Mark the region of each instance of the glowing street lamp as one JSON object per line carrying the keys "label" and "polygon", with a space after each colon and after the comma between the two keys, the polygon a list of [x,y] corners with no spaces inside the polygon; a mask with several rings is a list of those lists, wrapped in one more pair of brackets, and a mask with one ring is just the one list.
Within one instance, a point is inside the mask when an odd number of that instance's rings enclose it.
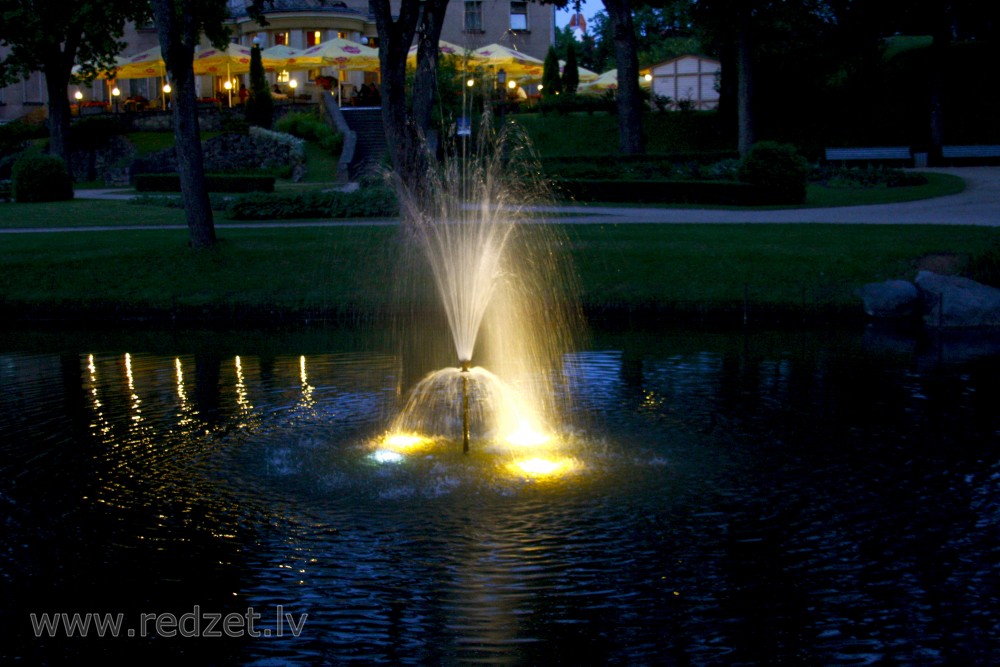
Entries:
{"label": "glowing street lamp", "polygon": [[82,117],[82,107],[81,103],[82,103],[83,96],[82,91],[78,90],[73,94],[77,104],[77,115]]}
{"label": "glowing street lamp", "polygon": [[117,115],[118,109],[119,98],[121,94],[121,90],[116,85],[111,92],[114,102],[114,111]]}
{"label": "glowing street lamp", "polygon": [[292,78],[288,81],[288,85],[291,91],[292,104],[295,105],[295,92],[298,84],[296,79]]}
{"label": "glowing street lamp", "polygon": [[231,109],[232,105],[232,91],[233,85],[231,80],[227,79],[223,85],[224,88],[227,92],[228,98],[228,105]]}
{"label": "glowing street lamp", "polygon": [[168,96],[171,92],[172,88],[169,82],[165,82],[162,88],[163,96],[163,110],[166,111],[168,106]]}

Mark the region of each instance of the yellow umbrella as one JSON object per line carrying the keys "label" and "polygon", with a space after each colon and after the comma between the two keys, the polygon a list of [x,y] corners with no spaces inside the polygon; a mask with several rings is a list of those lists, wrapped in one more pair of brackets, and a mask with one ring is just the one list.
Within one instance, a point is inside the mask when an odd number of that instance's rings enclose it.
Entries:
{"label": "yellow umbrella", "polygon": [[296,69],[308,69],[311,65],[304,65],[299,62],[302,55],[302,51],[285,45],[276,45],[265,49],[261,53],[263,67],[268,71],[288,71]]}
{"label": "yellow umbrella", "polygon": [[230,43],[223,49],[210,48],[199,52],[193,62],[194,71],[195,75],[205,75],[226,76],[227,78],[233,74],[237,74],[249,72],[251,52],[249,47],[234,43]]}
{"label": "yellow umbrella", "polygon": [[162,77],[166,76],[166,67],[159,45],[130,56],[118,56],[115,60],[115,66],[116,72],[114,76],[106,77],[102,74],[102,78],[127,79]]}
{"label": "yellow umbrella", "polygon": [[529,76],[541,76],[544,68],[544,62],[534,57],[495,43],[477,49],[472,52],[472,56],[475,60],[476,64],[497,69],[504,69],[509,76],[517,78]]}
{"label": "yellow umbrella", "polygon": [[339,38],[334,38],[303,50],[296,60],[297,65],[314,68],[328,66],[341,70],[356,71],[374,71],[379,69],[379,61],[378,50],[358,43]]}
{"label": "yellow umbrella", "polygon": [[[589,83],[597,79],[600,76],[596,73],[581,67],[578,67],[579,83],[583,84],[585,83]],[[559,60],[560,74],[563,76],[566,62],[563,60]]]}
{"label": "yellow umbrella", "polygon": [[[445,55],[458,57],[469,56],[470,62],[474,62],[471,50],[440,39],[438,43],[439,54],[443,56]],[[411,65],[415,63],[417,57],[418,45],[415,44],[408,49],[407,62]]]}
{"label": "yellow umbrella", "polygon": [[[612,69],[605,72],[589,83],[582,85],[578,88],[578,94],[584,94],[599,95],[608,90],[615,90],[618,88],[617,69]],[[645,78],[651,71],[647,68],[640,70],[640,86],[645,87],[650,87],[652,83]]]}

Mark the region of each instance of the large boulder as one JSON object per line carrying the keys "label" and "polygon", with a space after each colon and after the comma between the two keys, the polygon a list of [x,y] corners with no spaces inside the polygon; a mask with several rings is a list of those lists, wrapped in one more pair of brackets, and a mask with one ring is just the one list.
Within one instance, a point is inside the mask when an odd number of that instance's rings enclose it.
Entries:
{"label": "large boulder", "polygon": [[924,320],[927,325],[933,327],[975,327],[1000,326],[1000,290],[963,277],[941,275],[928,271],[920,271],[915,280],[916,286],[920,290],[924,306]]}
{"label": "large boulder", "polygon": [[887,280],[887,281],[865,284],[858,292],[863,301],[864,311],[868,316],[876,318],[890,318],[894,319],[912,317],[918,314],[922,307],[921,295],[916,286],[911,282],[903,280]]}

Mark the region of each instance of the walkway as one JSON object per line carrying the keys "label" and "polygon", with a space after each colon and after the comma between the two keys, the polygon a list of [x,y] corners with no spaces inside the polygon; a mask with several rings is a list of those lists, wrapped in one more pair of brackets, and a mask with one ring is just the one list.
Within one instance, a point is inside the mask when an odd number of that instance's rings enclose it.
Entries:
{"label": "walkway", "polygon": [[[575,224],[695,223],[797,223],[892,224],[926,224],[1000,226],[1000,167],[966,167],[924,170],[957,175],[966,180],[966,189],[960,194],[910,202],[864,206],[770,210],[696,209],[641,207],[558,206],[536,207],[532,210],[558,214],[557,222]],[[127,199],[132,196],[128,190],[78,190],[77,198]],[[281,226],[317,226],[346,224],[338,221],[321,222],[312,221],[303,223],[287,222],[275,223]],[[217,228],[251,227],[260,228],[268,223],[234,223],[218,221]],[[391,222],[371,220],[364,224],[387,224]]]}

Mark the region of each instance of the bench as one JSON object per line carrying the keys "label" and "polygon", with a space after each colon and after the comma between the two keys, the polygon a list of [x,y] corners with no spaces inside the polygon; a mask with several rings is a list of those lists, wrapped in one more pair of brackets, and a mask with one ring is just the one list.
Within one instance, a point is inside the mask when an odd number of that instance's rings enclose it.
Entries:
{"label": "bench", "polygon": [[912,157],[910,147],[875,147],[825,148],[825,160],[830,161],[884,161],[899,160],[910,161]]}
{"label": "bench", "polygon": [[1000,145],[953,145],[951,146],[942,146],[942,158],[947,159],[954,159],[991,160],[995,161],[1000,158]]}

